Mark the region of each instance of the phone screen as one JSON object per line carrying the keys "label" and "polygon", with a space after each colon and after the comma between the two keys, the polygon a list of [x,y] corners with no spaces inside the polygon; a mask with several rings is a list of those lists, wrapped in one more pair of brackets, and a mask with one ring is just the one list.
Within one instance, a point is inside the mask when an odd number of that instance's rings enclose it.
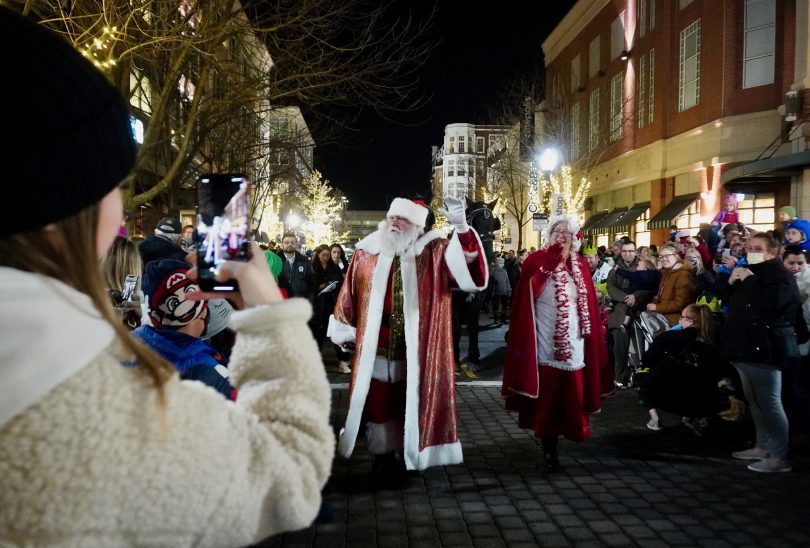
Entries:
{"label": "phone screen", "polygon": [[131,302],[135,294],[136,289],[139,278],[139,276],[135,275],[127,275],[124,281],[121,296],[122,301]]}
{"label": "phone screen", "polygon": [[197,262],[199,274],[198,279],[202,291],[234,291],[238,289],[236,280],[215,281],[216,270],[225,261],[246,261],[250,259],[248,240],[249,229],[248,222],[248,181],[242,174],[208,174],[197,177]]}

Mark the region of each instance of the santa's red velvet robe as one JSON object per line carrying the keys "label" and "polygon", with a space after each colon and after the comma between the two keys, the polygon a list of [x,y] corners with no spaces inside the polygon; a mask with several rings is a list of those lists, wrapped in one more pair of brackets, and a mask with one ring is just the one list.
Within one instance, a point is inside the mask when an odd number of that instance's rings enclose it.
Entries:
{"label": "santa's red velvet robe", "polygon": [[[554,283],[550,275],[561,259],[558,246],[540,250],[528,256],[522,265],[520,278],[514,289],[504,366],[502,394],[506,399],[507,409],[520,411],[520,426],[535,429],[535,434],[542,437],[562,435],[575,441],[584,441],[590,433],[586,414],[599,412],[601,405],[599,376],[601,369],[607,366],[607,353],[604,330],[599,319],[599,309],[592,279],[585,259],[573,252],[569,259],[577,261],[585,283],[591,332],[584,336],[584,368],[574,371],[567,371],[548,366],[539,367],[535,326],[535,312],[535,298],[540,296],[546,283]],[[549,390],[546,398],[563,403],[563,408],[550,408],[543,399],[544,389]],[[559,391],[567,392],[561,398]]]}
{"label": "santa's red velvet robe", "polygon": [[[455,404],[455,368],[453,352],[451,286],[455,285],[467,292],[483,290],[488,284],[488,271],[481,242],[474,229],[460,236],[455,233],[449,241],[437,230],[422,235],[412,247],[400,256],[405,324],[406,362],[406,392],[404,426],[403,455],[407,469],[419,471],[431,466],[461,463],[463,459],[458,437]],[[378,231],[361,241],[353,255],[329,325],[329,337],[337,344],[356,340],[351,378],[349,410],[344,428],[340,432],[338,451],[347,458],[352,454],[362,422],[380,336],[383,310],[390,310],[390,274],[394,255],[381,249]]]}

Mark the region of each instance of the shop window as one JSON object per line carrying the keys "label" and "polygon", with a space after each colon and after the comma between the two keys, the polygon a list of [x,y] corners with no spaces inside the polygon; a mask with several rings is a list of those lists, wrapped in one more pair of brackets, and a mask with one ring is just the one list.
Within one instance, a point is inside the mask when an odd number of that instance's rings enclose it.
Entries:
{"label": "shop window", "polygon": [[700,212],[700,208],[701,200],[696,200],[691,204],[687,210],[677,217],[674,223],[678,228],[680,230],[688,230],[692,236],[698,233],[702,219]]}
{"label": "shop window", "polygon": [[650,210],[649,208],[635,221],[633,239],[636,243],[637,247],[642,246],[650,246],[650,232],[647,228],[650,217]]}
{"label": "shop window", "polygon": [[740,193],[736,195],[738,201],[737,205],[739,220],[748,227],[756,231],[765,231],[772,230],[776,221],[775,202],[775,197],[773,192],[768,193],[756,193],[750,194],[744,193]]}

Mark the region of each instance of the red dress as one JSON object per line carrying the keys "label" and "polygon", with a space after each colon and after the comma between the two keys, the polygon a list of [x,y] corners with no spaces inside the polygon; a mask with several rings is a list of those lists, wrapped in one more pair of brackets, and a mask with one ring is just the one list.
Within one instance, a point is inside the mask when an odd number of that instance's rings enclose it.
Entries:
{"label": "red dress", "polygon": [[599,412],[601,406],[599,377],[602,369],[608,366],[604,327],[599,319],[599,307],[587,264],[579,254],[572,254],[566,263],[570,271],[572,261],[576,261],[585,284],[591,333],[584,335],[584,367],[573,371],[565,370],[550,366],[541,366],[538,362],[537,340],[535,332],[535,299],[541,295],[546,283],[551,280],[551,273],[561,261],[560,247],[554,246],[532,253],[523,264],[520,277],[514,292],[505,359],[502,392],[507,410],[519,411],[520,427],[533,429],[536,437],[553,437],[561,435],[573,441],[584,441],[590,434],[587,414]]}

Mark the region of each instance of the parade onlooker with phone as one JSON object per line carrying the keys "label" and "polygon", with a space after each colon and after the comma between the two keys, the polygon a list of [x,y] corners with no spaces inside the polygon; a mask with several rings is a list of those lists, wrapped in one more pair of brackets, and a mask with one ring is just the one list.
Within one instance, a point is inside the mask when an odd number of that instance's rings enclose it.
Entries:
{"label": "parade onlooker with phone", "polygon": [[283,301],[257,245],[249,262],[224,262],[219,276],[238,279],[241,292],[228,295],[241,309],[230,317],[238,336],[230,361],[231,379],[235,387],[250,386],[234,404],[199,383],[180,382],[171,365],[137,341],[113,314],[100,265],[123,220],[120,185],[133,166],[136,150],[127,105],[115,87],[66,40],[4,7],[0,7],[0,71],[14,75],[15,85],[4,87],[3,130],[16,136],[0,152],[10,185],[5,186],[5,197],[15,205],[17,216],[0,218],[0,340],[4,395],[0,400],[0,496],[0,544],[94,546],[154,545],[179,546],[245,546],[279,532],[307,527],[316,516],[333,455],[334,436],[329,424],[330,390],[315,343],[304,328],[312,307],[301,299]]}

